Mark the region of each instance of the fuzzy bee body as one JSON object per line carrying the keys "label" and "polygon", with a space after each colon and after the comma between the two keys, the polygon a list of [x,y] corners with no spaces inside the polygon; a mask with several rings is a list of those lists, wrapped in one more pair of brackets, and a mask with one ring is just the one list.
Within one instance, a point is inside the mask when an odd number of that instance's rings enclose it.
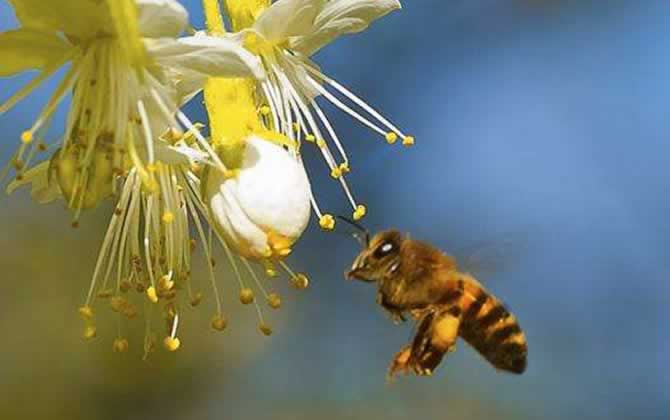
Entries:
{"label": "fuzzy bee body", "polygon": [[413,340],[396,355],[390,366],[390,375],[400,372],[413,372],[420,375],[431,374],[441,361],[444,355],[455,348],[456,338],[460,337],[474,348],[497,369],[519,374],[526,369],[527,346],[526,339],[516,319],[495,296],[490,293],[471,275],[459,271],[455,260],[427,243],[413,240],[392,229],[375,235],[355,260],[347,276],[359,280],[378,283],[377,302],[390,313],[394,320],[404,320],[408,314],[418,322],[417,331]]}

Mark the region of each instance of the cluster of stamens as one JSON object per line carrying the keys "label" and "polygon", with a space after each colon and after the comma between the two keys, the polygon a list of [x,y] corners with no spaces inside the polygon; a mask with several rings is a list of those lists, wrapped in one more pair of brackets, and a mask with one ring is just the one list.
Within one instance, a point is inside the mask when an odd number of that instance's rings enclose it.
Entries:
{"label": "cluster of stamens", "polygon": [[[261,86],[265,102],[259,108],[259,115],[268,127],[283,134],[300,146],[303,142],[315,145],[319,150],[330,172],[331,177],[339,182],[353,210],[352,215],[353,220],[361,220],[367,213],[366,207],[356,201],[346,180],[346,176],[351,172],[350,161],[338,136],[327,117],[315,99],[300,89],[312,89],[332,104],[381,136],[389,144],[395,144],[399,139],[404,147],[414,146],[414,137],[404,134],[372,107],[339,83],[325,75],[294,52],[284,49],[279,45],[274,46],[266,43],[263,48],[257,47],[251,50],[259,54],[265,66],[268,78]],[[327,231],[333,230],[335,226],[335,218],[330,214],[322,212],[313,196],[311,202],[321,228]],[[360,108],[362,113],[345,103],[324,87],[325,84]],[[304,69],[304,81],[298,80],[294,73],[297,68]],[[332,143],[339,154],[339,162],[331,148]],[[366,118],[364,112],[373,118]],[[257,39],[254,44],[259,44]],[[306,80],[307,86],[303,86]]]}

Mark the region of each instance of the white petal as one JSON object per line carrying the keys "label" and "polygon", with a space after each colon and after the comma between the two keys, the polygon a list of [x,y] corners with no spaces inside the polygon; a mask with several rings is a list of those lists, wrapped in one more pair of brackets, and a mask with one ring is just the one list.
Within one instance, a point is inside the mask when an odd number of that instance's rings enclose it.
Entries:
{"label": "white petal", "polygon": [[292,36],[306,35],[313,31],[313,24],[318,12],[322,9],[325,2],[324,0],[279,0],[263,11],[254,24],[254,29],[262,35],[267,41],[282,41],[287,39]]}
{"label": "white petal", "polygon": [[39,164],[25,172],[21,180],[15,180],[8,185],[6,189],[6,194],[12,194],[18,188],[24,185],[31,184],[31,196],[39,203],[48,203],[62,196],[57,183],[50,179],[49,174],[50,161],[46,161]]}
{"label": "white petal", "polygon": [[295,37],[290,40],[290,48],[308,56],[313,54],[327,44],[344,34],[354,33],[363,31],[375,20],[384,16],[394,10],[402,8],[398,0],[334,0],[328,2],[316,18],[314,23],[315,29],[312,33],[308,35]]}
{"label": "white petal", "polygon": [[165,38],[145,41],[148,52],[157,62],[167,68],[171,68],[182,75],[186,79],[205,79],[209,77],[254,77],[262,81],[265,76],[260,60],[237,43],[228,39],[206,36],[190,36],[175,40]]}
{"label": "white petal", "polygon": [[108,6],[106,1],[55,0],[8,0],[13,7],[17,18],[23,27],[35,29],[40,29],[52,32],[61,32],[81,39],[96,35],[101,30],[110,29],[112,24]]}
{"label": "white petal", "polygon": [[222,189],[226,198],[227,212],[235,236],[241,240],[243,244],[251,248],[251,250],[259,255],[265,254],[269,249],[268,239],[266,234],[248,215],[245,208],[243,209],[239,199],[239,186],[237,180],[232,180],[223,184]]}
{"label": "white petal", "polygon": [[236,179],[225,180],[222,173],[213,171],[208,174],[206,188],[207,194],[206,198],[218,230],[235,250],[246,256],[264,256],[269,249],[266,233],[249,218],[241,207],[237,197],[238,187]]}
{"label": "white petal", "polygon": [[280,146],[257,137],[251,137],[247,142],[247,147],[243,167],[238,177],[239,189],[239,201],[251,219],[257,224],[287,237],[296,238],[303,232],[308,222],[310,213],[310,187],[308,179],[301,164]]}
{"label": "white petal", "polygon": [[136,0],[138,7],[139,22],[140,30],[143,36],[152,38],[167,37],[175,37],[182,33],[188,23],[188,13],[184,7],[178,2],[173,0]]}
{"label": "white petal", "polygon": [[10,76],[29,69],[40,69],[57,60],[63,58],[67,51],[71,49],[71,45],[62,38],[53,33],[45,32],[37,30],[25,29],[20,29],[1,33],[0,34],[0,77]]}

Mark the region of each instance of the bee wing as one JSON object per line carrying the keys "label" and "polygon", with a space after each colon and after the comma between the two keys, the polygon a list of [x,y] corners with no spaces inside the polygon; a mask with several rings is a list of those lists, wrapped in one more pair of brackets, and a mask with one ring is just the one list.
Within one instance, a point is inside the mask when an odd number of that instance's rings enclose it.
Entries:
{"label": "bee wing", "polygon": [[491,275],[508,271],[512,268],[521,260],[522,256],[529,248],[529,238],[527,234],[515,233],[508,233],[492,239],[478,242],[457,251],[454,254],[458,262],[460,270],[471,274],[476,277],[481,278],[488,277]]}

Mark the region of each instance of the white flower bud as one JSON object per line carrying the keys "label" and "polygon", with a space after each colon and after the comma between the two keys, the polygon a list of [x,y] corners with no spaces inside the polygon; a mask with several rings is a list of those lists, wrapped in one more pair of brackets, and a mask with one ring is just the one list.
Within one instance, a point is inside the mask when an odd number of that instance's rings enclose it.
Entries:
{"label": "white flower bud", "polygon": [[309,220],[311,190],[307,176],[301,163],[281,146],[253,135],[247,141],[243,164],[236,176],[227,179],[222,172],[212,170],[206,178],[203,193],[218,231],[223,235],[225,239],[240,255],[250,258],[265,258],[273,256],[285,256],[290,252],[290,248],[303,232]]}

